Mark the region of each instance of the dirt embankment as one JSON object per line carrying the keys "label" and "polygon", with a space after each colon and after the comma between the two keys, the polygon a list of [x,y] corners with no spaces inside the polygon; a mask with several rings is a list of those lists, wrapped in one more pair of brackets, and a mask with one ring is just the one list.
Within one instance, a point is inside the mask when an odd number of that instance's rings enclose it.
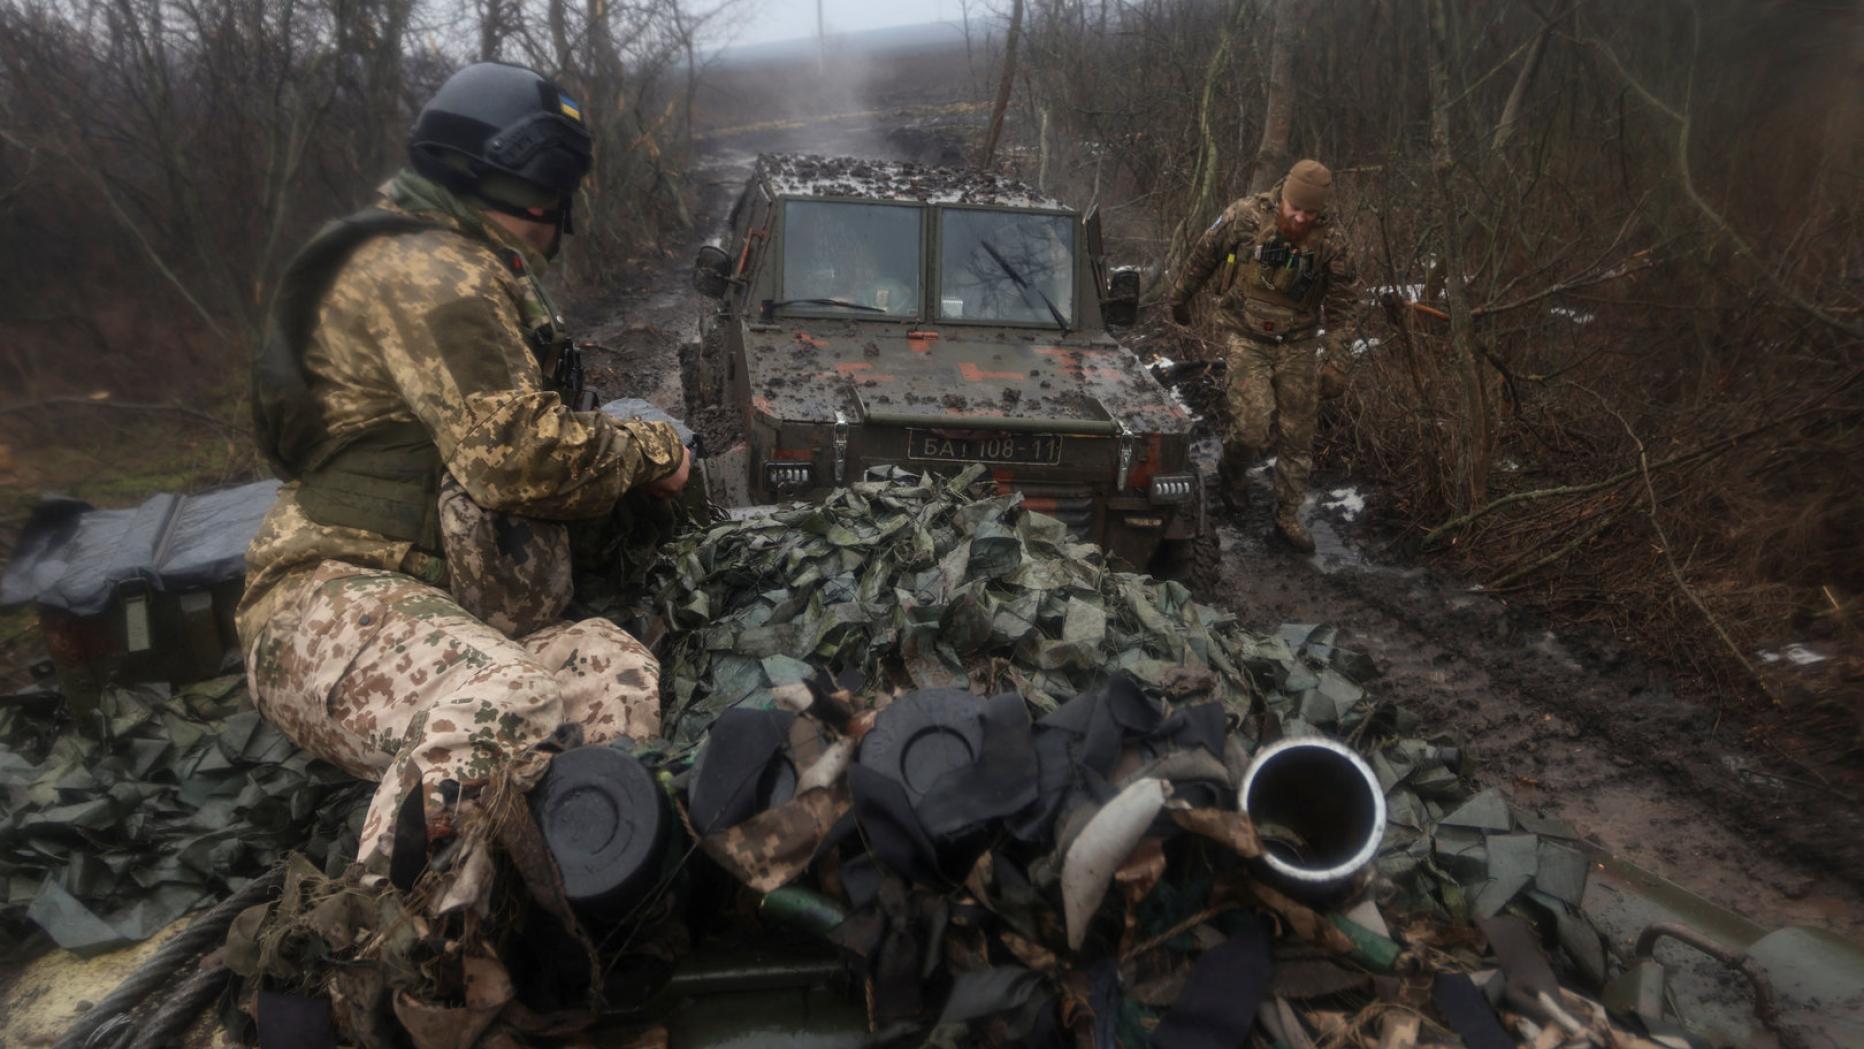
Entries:
{"label": "dirt embankment", "polygon": [[[1730,729],[1713,738],[1714,697],[1678,695],[1664,675],[1612,642],[1567,633],[1425,568],[1377,561],[1376,497],[1343,481],[1317,483],[1310,511],[1322,547],[1316,558],[1295,558],[1263,540],[1269,524],[1266,479],[1258,474],[1252,509],[1220,523],[1222,560],[1207,595],[1257,630],[1285,622],[1327,622],[1345,629],[1384,669],[1376,694],[1423,714],[1429,731],[1459,738],[1475,753],[1475,775],[1524,804],[1571,821],[1603,846],[1766,925],[1804,924],[1864,937],[1864,813],[1845,795],[1769,755],[1746,749]],[[693,232],[616,302],[583,304],[577,311],[603,349],[593,356],[597,381],[608,396],[641,396],[684,414],[678,350],[711,305],[688,287],[691,252],[715,234],[758,150],[811,151],[934,161],[950,150],[952,134],[904,113],[718,136],[708,144]]]}

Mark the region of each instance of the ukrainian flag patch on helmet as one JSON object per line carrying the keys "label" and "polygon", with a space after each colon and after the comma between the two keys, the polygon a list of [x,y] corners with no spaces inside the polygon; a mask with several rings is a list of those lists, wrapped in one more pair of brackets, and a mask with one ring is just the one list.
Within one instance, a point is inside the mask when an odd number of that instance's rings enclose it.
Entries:
{"label": "ukrainian flag patch on helmet", "polygon": [[580,110],[576,102],[568,96],[559,94],[559,103],[561,112],[573,120],[580,122],[581,118]]}

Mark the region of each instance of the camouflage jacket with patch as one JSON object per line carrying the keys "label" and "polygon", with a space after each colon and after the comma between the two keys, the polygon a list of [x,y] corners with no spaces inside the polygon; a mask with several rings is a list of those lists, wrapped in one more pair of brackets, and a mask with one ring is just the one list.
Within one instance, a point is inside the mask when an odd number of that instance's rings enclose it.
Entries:
{"label": "camouflage jacket with patch", "polygon": [[1329,354],[1337,357],[1354,325],[1358,311],[1357,278],[1352,265],[1348,239],[1338,225],[1320,224],[1298,250],[1313,253],[1320,286],[1296,301],[1280,291],[1249,282],[1249,260],[1257,245],[1275,241],[1280,184],[1267,192],[1235,199],[1193,245],[1167,297],[1172,304],[1187,302],[1220,270],[1223,284],[1216,290],[1218,322],[1225,328],[1245,333],[1307,330],[1325,323]]}
{"label": "camouflage jacket with patch", "polygon": [[[328,433],[335,437],[415,422],[431,433],[445,469],[472,500],[487,511],[555,521],[606,515],[629,488],[671,474],[683,459],[682,443],[672,425],[572,411],[547,384],[525,334],[551,313],[534,281],[514,272],[513,252],[537,277],[547,262],[460,198],[406,171],[383,186],[376,206],[428,220],[441,228],[372,238],[353,251],[323,298],[301,366]],[[297,504],[297,484],[286,484],[247,552],[247,588],[238,613],[239,635],[249,639],[310,570],[325,559],[406,572],[445,586],[444,566],[403,542],[365,530],[317,523]]]}

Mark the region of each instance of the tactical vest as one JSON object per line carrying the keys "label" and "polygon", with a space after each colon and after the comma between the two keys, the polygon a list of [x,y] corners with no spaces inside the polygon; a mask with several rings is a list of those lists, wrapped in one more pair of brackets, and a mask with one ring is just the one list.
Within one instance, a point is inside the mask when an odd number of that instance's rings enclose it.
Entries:
{"label": "tactical vest", "polygon": [[[280,478],[300,482],[296,503],[310,519],[322,525],[357,528],[410,544],[436,556],[442,549],[437,501],[443,465],[431,433],[419,422],[388,423],[337,439],[327,432],[319,406],[310,393],[303,365],[322,302],[346,260],[369,239],[448,227],[414,217],[371,207],[327,225],[287,264],[265,338],[253,360],[253,414],[258,446]],[[527,337],[540,365],[552,367],[551,384],[574,409],[586,408],[580,352],[555,325],[555,314],[534,275],[516,257],[507,264],[529,281],[545,314]]]}
{"label": "tactical vest", "polygon": [[1257,235],[1236,245],[1226,262],[1224,295],[1252,333],[1279,339],[1307,334],[1318,325],[1319,306],[1326,277],[1326,260],[1317,248],[1298,249],[1282,238],[1271,220]]}

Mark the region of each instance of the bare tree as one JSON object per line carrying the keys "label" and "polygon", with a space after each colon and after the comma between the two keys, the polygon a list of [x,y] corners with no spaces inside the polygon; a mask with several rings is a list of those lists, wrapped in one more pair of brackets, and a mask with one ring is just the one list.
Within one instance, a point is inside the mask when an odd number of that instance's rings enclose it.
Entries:
{"label": "bare tree", "polygon": [[1295,9],[1296,0],[1274,0],[1273,21],[1270,42],[1269,76],[1266,86],[1264,116],[1261,134],[1252,165],[1248,186],[1251,193],[1265,191],[1279,178],[1288,165],[1290,139],[1294,117],[1294,59],[1301,21]]}
{"label": "bare tree", "polygon": [[1012,15],[1006,38],[1002,72],[986,138],[979,155],[977,166],[981,168],[989,168],[1002,132],[1005,111],[1008,105],[1015,76],[1018,40],[1022,29],[1024,6],[1023,0],[1013,0]]}

